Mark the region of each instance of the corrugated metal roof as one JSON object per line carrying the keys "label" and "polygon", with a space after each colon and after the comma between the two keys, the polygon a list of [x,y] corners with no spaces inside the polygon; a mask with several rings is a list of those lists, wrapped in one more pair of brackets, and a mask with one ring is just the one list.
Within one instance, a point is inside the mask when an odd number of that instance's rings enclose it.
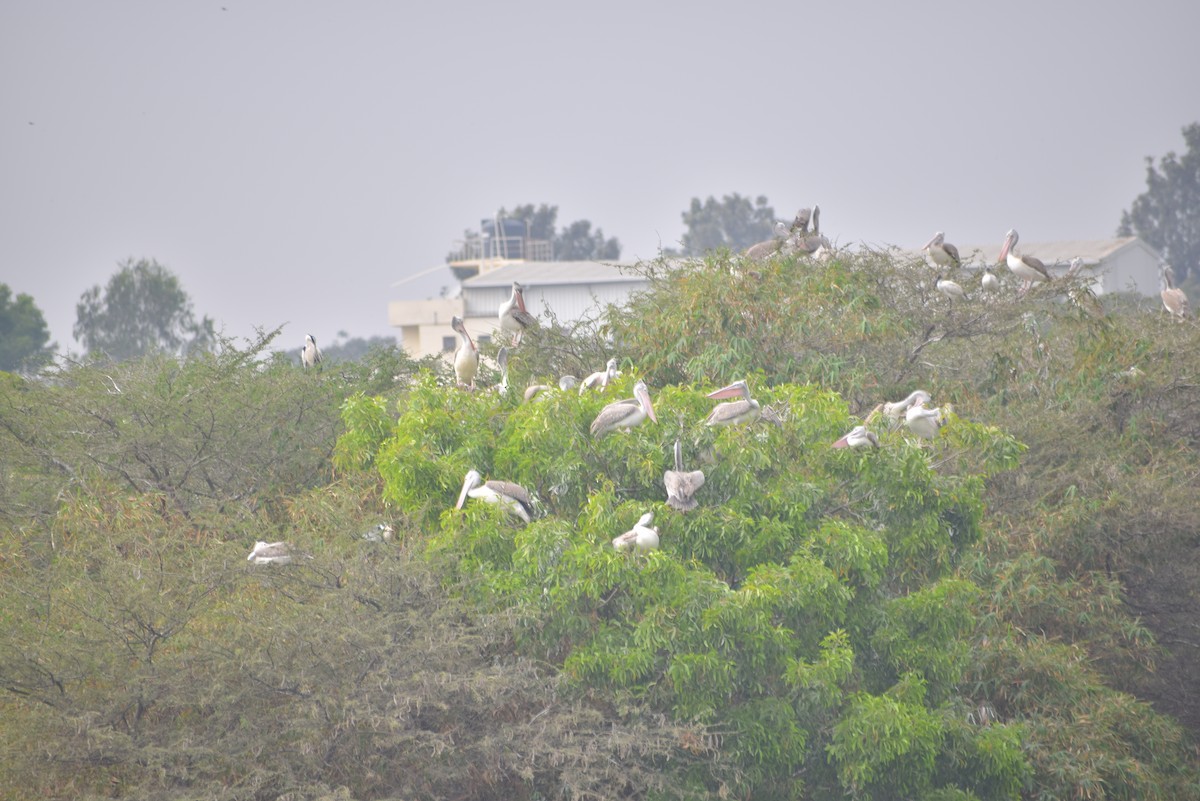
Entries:
{"label": "corrugated metal roof", "polygon": [[[1143,248],[1157,258],[1157,253],[1138,237],[1122,237],[1113,239],[1091,240],[1070,240],[1046,242],[1018,242],[1017,252],[1034,256],[1048,265],[1068,265],[1073,258],[1082,258],[1086,264],[1095,264],[1130,246]],[[965,265],[993,265],[999,262],[999,254],[1003,240],[987,245],[964,245],[955,243]],[[924,256],[923,251],[911,250],[900,251],[919,259]]]}
{"label": "corrugated metal roof", "polygon": [[633,269],[635,263],[608,263],[589,261],[527,261],[507,265],[463,281],[464,288],[510,287],[514,280],[528,286],[571,285],[639,281],[643,280]]}

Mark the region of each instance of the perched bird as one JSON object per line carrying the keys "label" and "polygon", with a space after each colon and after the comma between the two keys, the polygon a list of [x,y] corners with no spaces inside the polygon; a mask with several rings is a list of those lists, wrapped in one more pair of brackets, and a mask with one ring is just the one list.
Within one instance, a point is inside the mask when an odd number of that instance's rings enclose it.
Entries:
{"label": "perched bird", "polygon": [[451,325],[454,331],[459,335],[460,343],[454,355],[454,369],[457,381],[461,386],[473,388],[479,364],[479,353],[475,344],[465,328],[465,324],[462,318],[458,316],[453,316]]}
{"label": "perched bird", "polygon": [[380,542],[391,541],[394,534],[394,530],[390,523],[385,522],[373,526],[365,532],[361,534],[361,539],[370,542]]}
{"label": "perched bird", "polygon": [[616,358],[612,358],[607,361],[606,368],[604,371],[595,372],[586,377],[579,385],[579,393],[582,394],[587,390],[596,389],[602,391],[606,388],[609,383],[613,381],[621,374],[617,367],[618,362]]}
{"label": "perched bird", "polygon": [[1077,276],[1085,265],[1084,260],[1080,257],[1074,257],[1070,262],[1064,277],[1070,279]]}
{"label": "perched bird", "polygon": [[929,408],[925,406],[926,400],[919,397],[916,402],[906,411],[905,422],[910,431],[919,437],[925,439],[933,439],[937,434],[944,421],[941,409],[935,408]]}
{"label": "perched bird", "polygon": [[638,381],[634,388],[634,398],[610,403],[601,410],[591,425],[590,430],[593,436],[600,436],[616,430],[628,430],[640,424],[648,417],[653,421],[657,422],[646,383]]}
{"label": "perched bird", "polygon": [[849,432],[832,444],[832,448],[851,448],[855,449],[867,447],[879,447],[879,440],[877,436],[874,432],[869,431],[865,425],[857,425]]}
{"label": "perched bird", "polygon": [[1016,254],[1015,250],[1019,237],[1018,232],[1014,229],[1010,229],[1007,234],[999,257],[1017,277],[1021,278],[1024,282],[1022,294],[1029,289],[1034,281],[1050,281],[1051,277],[1042,261],[1033,256]]}
{"label": "perched bird", "polygon": [[659,538],[658,529],[649,525],[653,520],[653,512],[647,512],[641,516],[632,529],[613,539],[612,543],[614,548],[621,551],[634,550],[641,552],[657,549],[659,545]]}
{"label": "perched bird", "polygon": [[926,252],[929,259],[938,267],[957,267],[961,265],[958,249],[954,245],[944,242],[944,233],[939,231],[933,237],[922,249]]}
{"label": "perched bird", "polygon": [[[809,228],[809,224],[813,214],[813,210],[808,208],[802,208],[797,213],[788,231],[790,233],[800,232],[806,234]],[[819,214],[819,207],[817,213]]]}
{"label": "perched bird", "polygon": [[508,373],[509,351],[508,346],[502,346],[497,353],[496,360],[500,370],[501,376],[501,380],[493,389],[503,397],[507,395],[508,387]]}
{"label": "perched bird", "polygon": [[471,469],[466,475],[455,509],[461,509],[469,497],[500,505],[508,512],[520,518],[526,523],[530,522],[534,510],[531,494],[520,485],[507,481],[489,480],[484,482],[480,473]]}
{"label": "perched bird", "polygon": [[944,278],[939,273],[936,278],[935,285],[937,290],[952,300],[958,299],[961,300],[966,298],[966,293],[962,286],[954,281]]}
{"label": "perched bird", "polygon": [[1190,309],[1188,299],[1182,289],[1174,287],[1174,271],[1168,264],[1163,264],[1160,268],[1160,295],[1165,310],[1173,317],[1182,322],[1190,315]]}
{"label": "perched bird", "polygon": [[679,511],[685,512],[696,508],[698,504],[693,496],[704,484],[706,475],[700,470],[685,472],[683,468],[682,449],[681,442],[677,439],[674,446],[674,458],[675,468],[664,472],[663,482],[667,492],[667,505]]}
{"label": "perched bird", "polygon": [[706,395],[710,399],[721,399],[741,396],[738,400],[730,401],[716,405],[704,421],[707,426],[742,424],[752,422],[760,416],[761,410],[759,402],[751,398],[750,392],[746,380],[740,380]]}
{"label": "perched bird", "polygon": [[526,310],[523,294],[524,287],[515,280],[512,284],[512,294],[509,300],[500,306],[498,314],[501,330],[513,333],[515,347],[519,345],[524,331],[529,327],[536,325],[536,318]]}
{"label": "perched bird", "polygon": [[[819,225],[820,207],[815,204],[811,211],[809,219],[812,226],[811,233],[806,225],[798,227],[794,222],[790,236],[785,240],[780,249],[781,255],[788,256],[799,254],[815,254],[823,248],[827,251],[832,247],[829,240],[820,233]],[[796,218],[799,222],[800,215]]]}
{"label": "perched bird", "polygon": [[246,559],[255,564],[289,564],[293,559],[293,552],[288,543],[282,541],[271,543],[257,541]]}
{"label": "perched bird", "polygon": [[[537,384],[528,386],[524,394],[524,400],[527,402],[537,398],[543,397],[543,394],[551,389],[550,385],[542,384]],[[564,392],[568,391],[576,386],[578,380],[572,375],[568,374],[560,377],[558,384],[559,389]]]}
{"label": "perched bird", "polygon": [[[754,244],[745,250],[743,255],[751,261],[762,261],[779,251],[784,242],[790,234],[788,226],[784,223],[776,221],[774,228],[774,234],[772,238]],[[807,219],[804,226],[807,227]]]}
{"label": "perched bird", "polygon": [[999,289],[999,280],[995,274],[989,269],[985,269],[981,278],[981,287],[988,292],[992,292]]}
{"label": "perched bird", "polygon": [[307,369],[321,362],[321,353],[315,341],[315,338],[310,334],[306,334],[305,339],[305,343],[301,355],[303,367]]}
{"label": "perched bird", "polygon": [[931,402],[931,395],[925,390],[919,389],[914,391],[901,401],[884,403],[882,407],[882,412],[893,421],[897,421],[904,416],[908,409],[914,405],[919,401],[926,403]]}

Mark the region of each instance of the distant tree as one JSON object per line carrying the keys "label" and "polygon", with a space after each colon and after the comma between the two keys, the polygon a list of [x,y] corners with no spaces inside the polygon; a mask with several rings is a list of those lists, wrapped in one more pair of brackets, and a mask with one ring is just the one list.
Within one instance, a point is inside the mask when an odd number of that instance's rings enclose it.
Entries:
{"label": "distant tree", "polygon": [[20,294],[13,300],[10,288],[4,284],[0,284],[0,371],[15,372],[37,368],[49,362],[56,345],[47,345],[50,336],[43,314],[34,303],[33,298],[26,294]]}
{"label": "distant tree", "polygon": [[77,305],[77,321],[72,331],[89,353],[105,353],[114,360],[121,361],[157,351],[179,354],[210,349],[216,341],[213,321],[208,317],[195,321],[191,301],[173,272],[153,260],[129,260],[119,264],[120,269],[103,289],[98,284],[85,292]]}
{"label": "distant tree", "polygon": [[1200,123],[1193,123],[1181,129],[1188,149],[1180,158],[1172,151],[1163,157],[1156,168],[1152,157],[1146,157],[1147,171],[1147,190],[1135,199],[1130,210],[1123,212],[1117,234],[1124,236],[1137,235],[1157,249],[1174,268],[1180,281],[1195,275],[1200,266]]}
{"label": "distant tree", "polygon": [[719,202],[711,195],[702,204],[699,198],[693,198],[689,209],[681,214],[686,230],[682,238],[683,256],[701,256],[706,252],[724,248],[735,251],[742,250],[757,242],[771,238],[776,214],[765,196],[758,196],[753,202],[747,197],[735,193],[724,197]]}
{"label": "distant tree", "polygon": [[528,222],[530,238],[552,241],[554,257],[559,260],[615,260],[620,258],[621,246],[617,238],[606,238],[601,228],[592,229],[592,223],[587,220],[578,220],[556,232],[558,207],[545,204],[536,207],[531,203],[508,210],[500,209],[497,216]]}
{"label": "distant tree", "polygon": [[333,362],[342,361],[346,362],[359,360],[366,356],[372,348],[398,348],[398,340],[394,337],[375,336],[368,338],[357,337],[351,338],[346,331],[339,331],[334,342],[321,346],[323,359]]}

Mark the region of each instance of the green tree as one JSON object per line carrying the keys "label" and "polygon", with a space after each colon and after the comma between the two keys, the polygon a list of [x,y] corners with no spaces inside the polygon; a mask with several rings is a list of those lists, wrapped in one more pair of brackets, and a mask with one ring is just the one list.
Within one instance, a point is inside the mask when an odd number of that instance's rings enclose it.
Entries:
{"label": "green tree", "polygon": [[706,252],[726,248],[735,252],[772,237],[775,218],[775,212],[764,195],[752,200],[735,193],[724,197],[719,202],[711,195],[702,203],[699,198],[693,198],[689,209],[681,214],[686,229],[682,238],[683,256],[703,256]]}
{"label": "green tree", "polygon": [[615,260],[620,258],[621,247],[618,238],[607,238],[599,227],[593,231],[591,222],[587,220],[578,220],[556,231],[558,207],[545,204],[536,207],[531,203],[508,210],[500,209],[498,217],[528,221],[530,238],[552,241],[554,258],[558,260]]}
{"label": "green tree", "polygon": [[41,310],[36,306],[31,296],[22,293],[13,300],[10,288],[5,284],[0,284],[0,371],[14,372],[35,369],[48,363],[52,357],[56,345],[47,345],[50,338],[48,328]]}
{"label": "green tree", "polygon": [[193,315],[191,300],[178,279],[170,270],[154,260],[124,261],[103,289],[97,285],[86,291],[77,305],[77,320],[72,332],[90,354],[102,353],[119,362],[154,351],[178,354],[210,349],[216,341],[213,321],[206,316],[198,322]]}
{"label": "green tree", "polygon": [[1200,123],[1193,123],[1181,129],[1188,150],[1180,158],[1172,151],[1161,159],[1157,168],[1152,157],[1146,157],[1147,171],[1147,190],[1135,199],[1129,211],[1123,211],[1118,231],[1121,236],[1137,235],[1157,249],[1175,269],[1179,282],[1196,275],[1200,267]]}

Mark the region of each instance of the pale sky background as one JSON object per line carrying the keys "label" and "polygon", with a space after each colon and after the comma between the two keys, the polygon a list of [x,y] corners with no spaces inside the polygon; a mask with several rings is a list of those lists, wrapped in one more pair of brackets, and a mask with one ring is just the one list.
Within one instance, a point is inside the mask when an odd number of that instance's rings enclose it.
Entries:
{"label": "pale sky background", "polygon": [[678,243],[691,197],[765,194],[781,218],[819,202],[823,230],[841,244],[920,246],[938,229],[953,243],[1000,243],[1007,228],[1018,227],[1024,242],[1111,237],[1122,212],[1145,187],[1144,157],[1184,151],[1181,128],[1200,119],[1200,2],[796,2],[403,2],[268,0],[0,0],[0,282],[34,297],[60,347],[78,348],[71,333],[78,297],[92,285],[105,285],[125,258],[154,258],[178,275],[196,310],[235,338],[286,323],[280,347],[301,347],[305,331],[328,344],[341,329],[353,336],[397,335],[387,324],[388,300],[435,296],[451,279],[448,269],[395,287],[393,283],[441,264],[464,230],[504,205],[558,204],[560,225],[586,218],[623,244],[622,259],[649,258]]}

